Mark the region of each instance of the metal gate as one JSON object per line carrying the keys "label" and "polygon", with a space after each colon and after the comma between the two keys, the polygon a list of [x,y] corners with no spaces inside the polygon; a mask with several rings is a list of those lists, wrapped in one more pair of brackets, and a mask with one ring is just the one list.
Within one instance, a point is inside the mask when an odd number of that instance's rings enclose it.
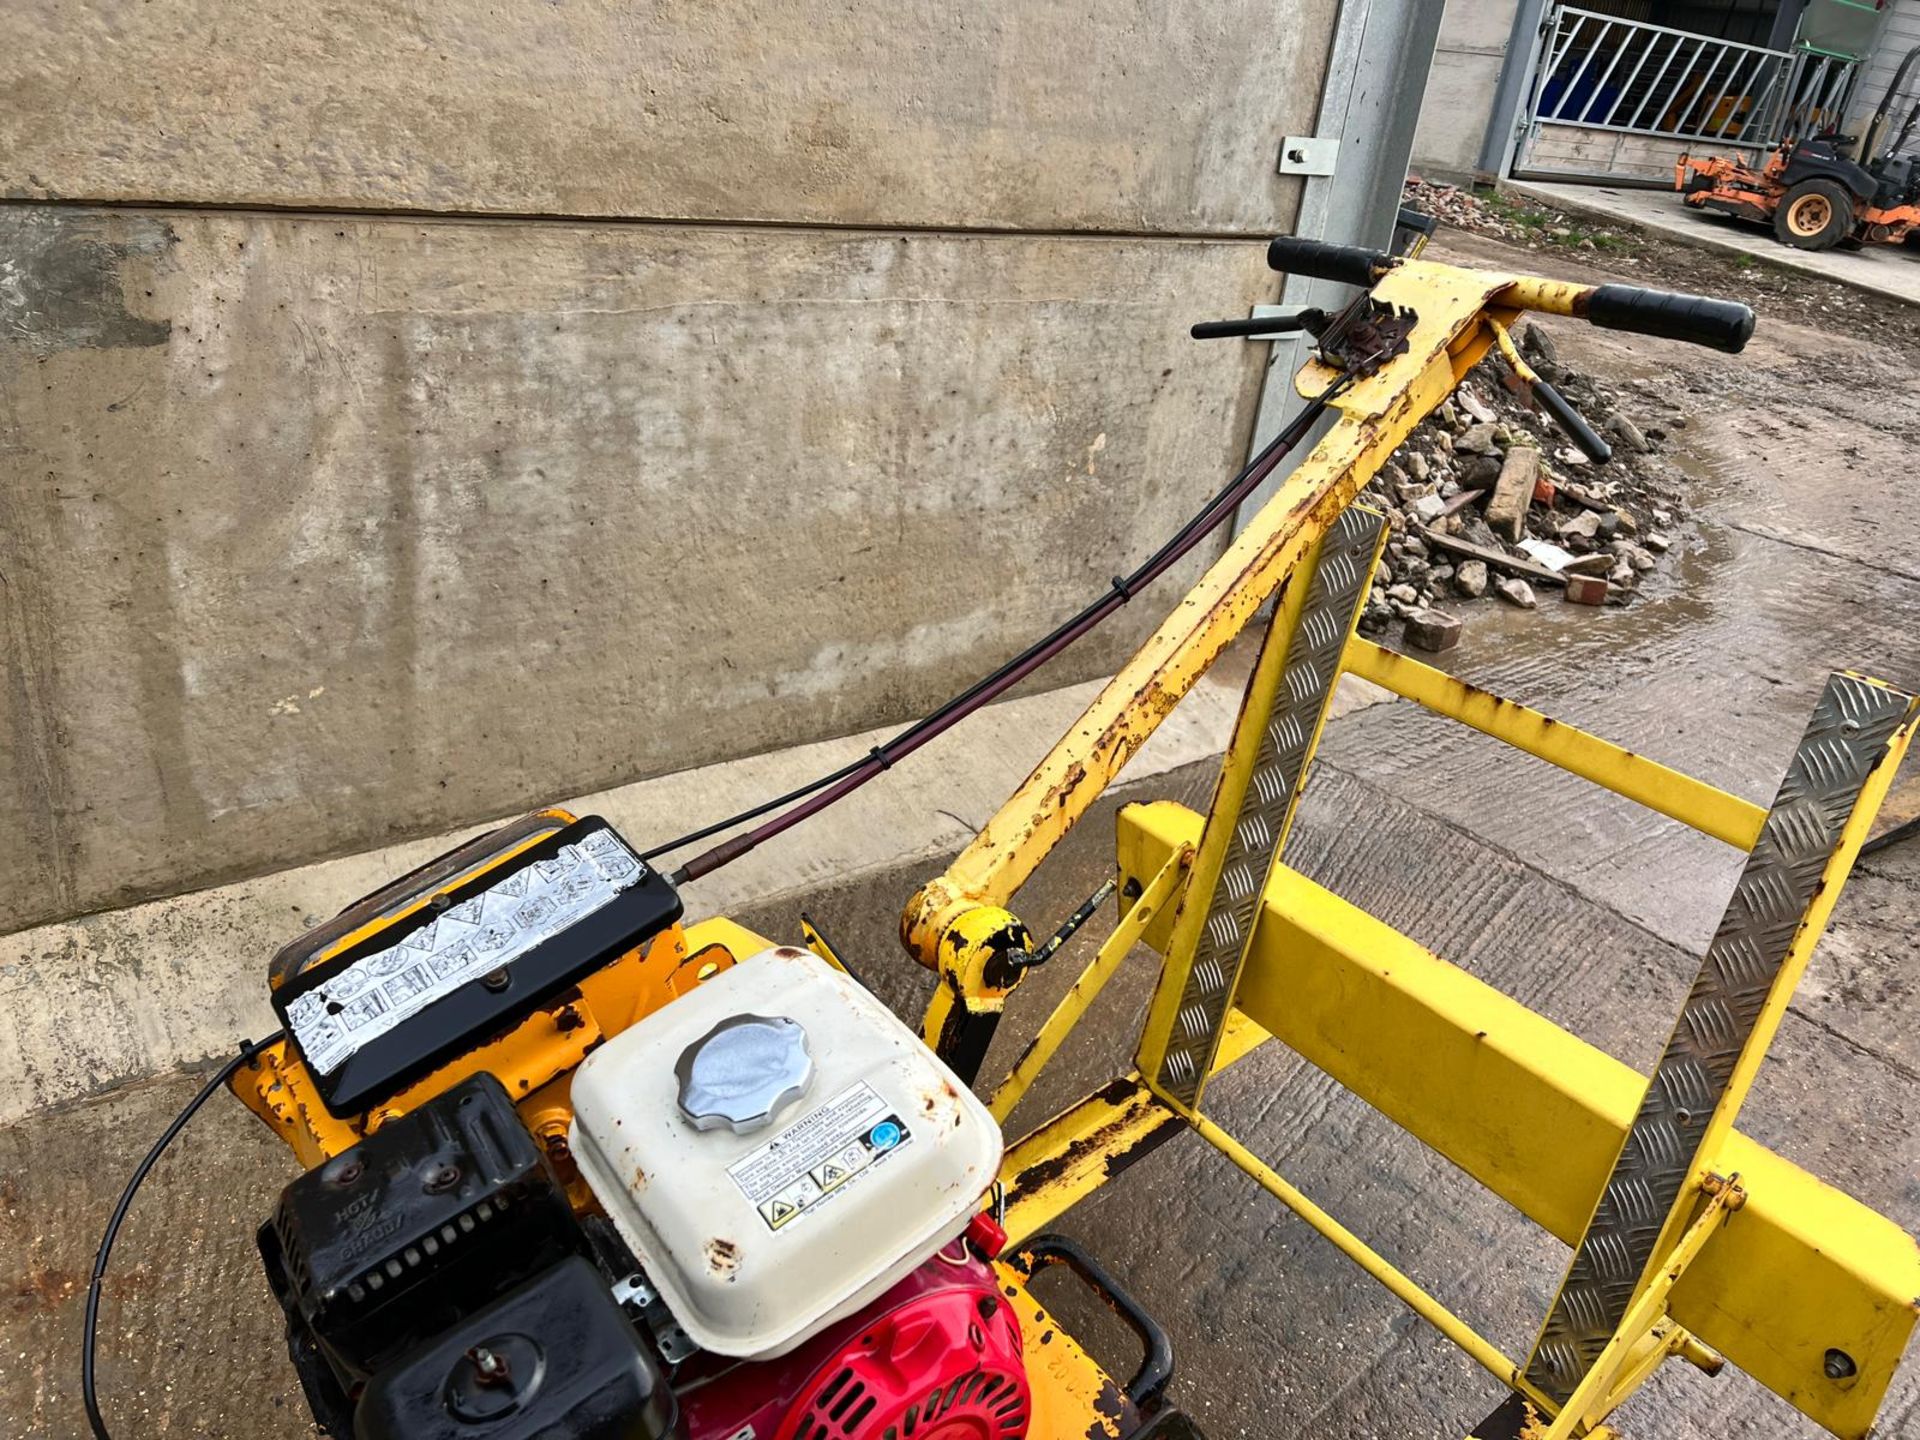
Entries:
{"label": "metal gate", "polygon": [[1775,146],[1784,136],[1839,123],[1848,101],[1857,65],[1847,58],[1800,49],[1782,52],[1557,4],[1544,19],[1533,60],[1514,171],[1518,177],[1671,185],[1675,159],[1692,148],[1755,153]]}

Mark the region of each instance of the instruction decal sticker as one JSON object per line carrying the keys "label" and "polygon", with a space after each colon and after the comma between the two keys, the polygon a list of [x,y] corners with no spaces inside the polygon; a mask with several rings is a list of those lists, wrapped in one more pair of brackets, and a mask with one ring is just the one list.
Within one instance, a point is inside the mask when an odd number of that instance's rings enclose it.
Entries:
{"label": "instruction decal sticker", "polygon": [[883,1098],[863,1081],[813,1110],[729,1167],[727,1173],[770,1230],[778,1233],[811,1212],[895,1154],[911,1141],[911,1132]]}
{"label": "instruction decal sticker", "polygon": [[611,829],[599,829],[562,848],[550,858],[505,875],[497,884],[458,903],[396,944],[366,956],[290,1002],[285,1010],[291,1031],[310,1068],[328,1075],[359,1049],[458,988],[512,961],[609,903],[648,874],[644,864]]}

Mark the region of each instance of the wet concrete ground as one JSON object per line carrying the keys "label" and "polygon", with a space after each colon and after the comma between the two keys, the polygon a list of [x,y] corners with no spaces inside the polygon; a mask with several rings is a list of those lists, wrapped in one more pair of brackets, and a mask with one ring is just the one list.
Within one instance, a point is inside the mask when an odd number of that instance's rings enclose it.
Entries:
{"label": "wet concrete ground", "polygon": [[[1661,582],[1627,609],[1469,607],[1457,672],[1759,801],[1768,799],[1828,669],[1848,667],[1920,684],[1920,510],[1906,479],[1920,420],[1920,356],[1765,320],[1760,337],[1739,360],[1558,325],[1564,358],[1608,377],[1647,379],[1689,407],[1685,460],[1697,479],[1696,514]],[[1659,1049],[1737,870],[1738,856],[1491,742],[1396,702],[1355,713],[1330,728],[1289,856],[1300,868],[1582,1035],[1643,1068]],[[1457,1437],[1497,1399],[1497,1386],[1219,1157],[1182,1136],[1072,1215],[1065,1225],[1117,1271],[1176,1336],[1175,1398],[1214,1436]],[[120,1436],[296,1437],[308,1434],[249,1240],[292,1166],[238,1107],[216,1100],[155,1175],[124,1235],[105,1305],[103,1387]],[[1743,1120],[1743,1128],[1807,1168],[1920,1229],[1920,963],[1910,939],[1920,910],[1920,842],[1868,860],[1848,888]],[[1223,1122],[1501,1345],[1524,1352],[1562,1270],[1566,1251],[1305,1064],[1270,1046],[1233,1069],[1210,1093]],[[0,1432],[37,1438],[84,1435],[73,1378],[81,1298],[99,1226],[129,1168],[197,1082],[174,1076],[0,1130]],[[1628,1435],[1753,1440],[1817,1433],[1784,1404],[1733,1372],[1712,1380],[1672,1365],[1619,1418]],[[878,874],[826,892],[808,905],[890,1001],[910,1009],[927,982],[896,950],[892,929],[915,876]],[[1124,1065],[1151,976],[1137,956],[1015,1119],[1033,1121]],[[1110,863],[1110,821],[1085,823],[1021,902],[1036,925],[1065,914]],[[1097,940],[1089,936],[1034,980],[988,1066],[1005,1060]],[[1920,1435],[1920,1375],[1910,1368],[1882,1416],[1882,1435]],[[1441,253],[1470,263],[1528,265],[1493,242],[1451,238]],[[1210,772],[1197,766],[1157,783],[1156,792],[1204,806]],[[1123,1369],[1126,1340],[1099,1327],[1093,1343]],[[785,916],[742,917],[778,933]]]}

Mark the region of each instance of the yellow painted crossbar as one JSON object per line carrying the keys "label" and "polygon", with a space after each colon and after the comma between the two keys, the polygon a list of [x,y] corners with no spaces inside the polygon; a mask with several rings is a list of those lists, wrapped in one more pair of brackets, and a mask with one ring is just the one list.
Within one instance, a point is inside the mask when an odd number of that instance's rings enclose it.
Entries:
{"label": "yellow painted crossbar", "polygon": [[1307,1222],[1423,1319],[1506,1385],[1526,1395],[1545,1409],[1550,1403],[1528,1383],[1520,1367],[1488,1339],[1391,1264],[1216,1123],[1199,1113],[1187,1116],[1197,1131],[1272,1195]]}
{"label": "yellow painted crossbar", "polygon": [[[1579,1240],[1647,1087],[1643,1076],[1282,864],[1266,892],[1235,1003],[1245,1015],[1566,1243]],[[1920,1283],[1920,1248],[1898,1225],[1736,1132],[1721,1149],[1715,1169],[1740,1173],[1749,1201],[1674,1285],[1670,1309],[1673,1319],[1836,1435],[1865,1435],[1915,1326]],[[1151,877],[1176,847],[1197,842],[1203,817],[1175,803],[1124,808],[1119,819],[1119,860],[1123,876]],[[1823,1371],[1829,1348],[1851,1356],[1857,1373],[1838,1382]]]}
{"label": "yellow painted crossbar", "polygon": [[997,1121],[1004,1122],[1142,936],[1178,888],[1191,854],[1183,850],[1175,853],[1124,914],[1122,918],[993,1093],[988,1108]]}
{"label": "yellow painted crossbar", "polygon": [[1356,636],[1348,642],[1342,668],[1432,711],[1446,716],[1743,851],[1751,851],[1766,817],[1766,809],[1524,706],[1468,684],[1444,672]]}
{"label": "yellow painted crossbar", "polygon": [[[1116,1079],[1055,1116],[1006,1149],[1000,1174],[1005,1190],[1005,1225],[1012,1243],[1047,1229],[1069,1208],[1187,1127],[1185,1121],[1153,1095],[1137,1072]],[[1230,1016],[1212,1072],[1217,1074],[1269,1038],[1264,1030],[1237,1014]]]}

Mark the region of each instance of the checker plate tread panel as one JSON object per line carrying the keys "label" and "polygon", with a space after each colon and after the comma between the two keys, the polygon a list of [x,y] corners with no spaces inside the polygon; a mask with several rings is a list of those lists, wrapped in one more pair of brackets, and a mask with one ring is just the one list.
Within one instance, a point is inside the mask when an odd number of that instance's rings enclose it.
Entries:
{"label": "checker plate tread panel", "polygon": [[1233,827],[1159,1071],[1159,1086],[1186,1106],[1196,1104],[1204,1075],[1211,1068],[1278,844],[1337,676],[1353,621],[1371,582],[1384,517],[1358,505],[1348,507],[1324,536],[1238,814],[1209,816],[1209,824],[1229,821]]}
{"label": "checker plate tread panel", "polygon": [[1623,1318],[1692,1170],[1712,1116],[1729,1088],[1737,1062],[1755,1030],[1863,786],[1912,706],[1911,697],[1853,676],[1830,676],[1739,880],[1529,1362],[1528,1378],[1546,1394],[1564,1402],[1597,1359]]}

